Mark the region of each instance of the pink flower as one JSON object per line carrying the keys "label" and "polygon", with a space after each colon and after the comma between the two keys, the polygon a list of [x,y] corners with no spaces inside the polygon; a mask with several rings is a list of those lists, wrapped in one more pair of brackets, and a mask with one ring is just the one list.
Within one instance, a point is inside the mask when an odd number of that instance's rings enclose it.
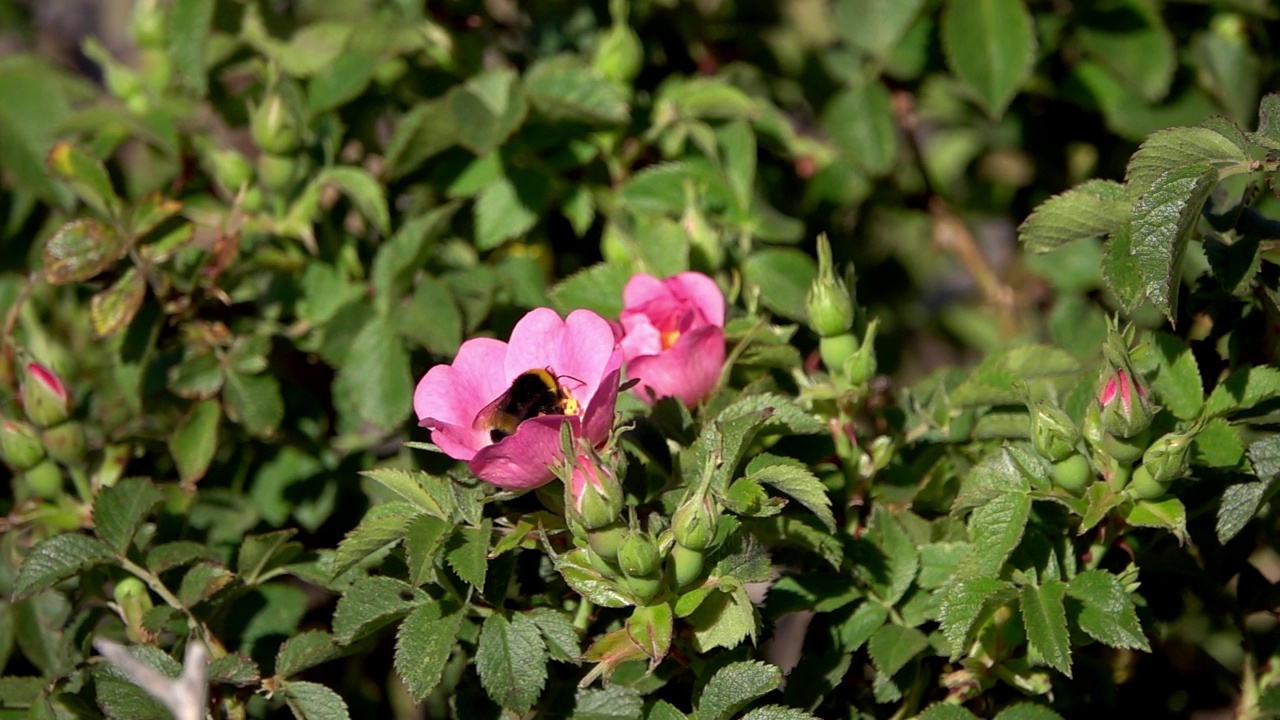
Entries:
{"label": "pink flower", "polygon": [[[432,441],[449,456],[466,462],[474,475],[503,489],[524,490],[541,486],[553,478],[553,467],[562,462],[560,427],[567,419],[576,437],[585,438],[595,447],[606,441],[612,427],[620,373],[621,355],[608,322],[591,311],[576,310],[563,321],[555,311],[541,307],[526,314],[514,327],[509,342],[480,337],[463,343],[452,364],[433,366],[421,380],[415,390],[414,407],[422,426],[432,430]],[[551,374],[562,393],[561,414],[538,414],[525,418],[511,418],[514,427],[495,430],[489,421],[495,404],[505,397],[518,378],[532,370]]]}
{"label": "pink flower", "polygon": [[709,395],[719,381],[725,357],[724,317],[725,311],[724,297],[714,281],[701,273],[685,272],[664,280],[645,274],[633,275],[624,290],[624,308],[620,317],[624,335],[621,341],[628,377],[640,380],[634,391],[645,403],[664,396],[674,396],[690,407]]}

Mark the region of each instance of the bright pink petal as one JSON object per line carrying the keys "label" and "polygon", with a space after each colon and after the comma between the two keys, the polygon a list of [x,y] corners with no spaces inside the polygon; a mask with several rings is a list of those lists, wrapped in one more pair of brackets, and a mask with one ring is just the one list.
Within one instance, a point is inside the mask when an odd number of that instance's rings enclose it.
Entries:
{"label": "bright pink petal", "polygon": [[625,332],[620,344],[623,355],[628,361],[638,356],[658,354],[662,351],[661,333],[652,323],[647,316],[640,314],[624,314],[621,319]]}
{"label": "bright pink petal", "polygon": [[642,273],[634,275],[628,280],[623,292],[623,302],[624,308],[633,309],[652,302],[671,298],[671,293],[661,280],[651,275]]}
{"label": "bright pink petal", "polygon": [[601,380],[599,388],[587,406],[583,415],[582,433],[594,446],[598,446],[607,439],[613,427],[619,383],[621,372],[615,368]]}
{"label": "bright pink petal", "polygon": [[[616,347],[613,331],[608,322],[595,313],[587,310],[575,310],[566,318],[564,331],[561,337],[560,354],[553,366],[557,374],[565,376],[564,381],[571,392],[584,404],[596,394],[603,376],[619,367],[622,359],[621,350]],[[580,385],[569,378],[581,381]]]}
{"label": "bright pink petal", "polygon": [[441,422],[429,418],[421,422],[423,426],[431,430],[431,440],[436,445],[448,456],[457,460],[468,461],[472,459],[480,449],[484,447],[489,441],[487,434],[479,434],[468,425],[463,427]]}
{"label": "bright pink petal", "polygon": [[428,421],[434,421],[437,426],[445,424],[457,427],[460,434],[454,434],[453,441],[475,450],[488,443],[487,433],[471,430],[475,417],[485,406],[504,392],[509,386],[502,374],[502,364],[508,350],[507,343],[487,338],[476,338],[463,343],[452,365],[438,365],[430,369],[418,383],[414,397],[414,408],[422,426],[433,427]]}
{"label": "bright pink petal", "polygon": [[693,272],[683,272],[665,281],[667,286],[676,297],[687,301],[696,307],[707,322],[717,326],[724,327],[725,301],[723,293],[711,278],[701,273]]}
{"label": "bright pink petal", "polygon": [[529,419],[521,423],[514,434],[505,438],[501,442],[482,449],[468,463],[469,468],[480,479],[508,490],[527,490],[546,484],[554,477],[553,468],[561,461],[560,428],[565,416],[543,416]]}
{"label": "bright pink petal", "polygon": [[531,369],[551,368],[558,373],[563,372],[556,366],[560,359],[560,348],[565,331],[565,323],[555,311],[549,308],[538,308],[531,311],[518,321],[512,331],[508,345],[510,349],[503,365],[506,385],[505,390],[516,377]]}
{"label": "bright pink petal", "polygon": [[718,383],[725,357],[725,342],[723,329],[707,324],[681,336],[674,346],[665,353],[640,357],[629,362],[627,368],[628,376],[640,380],[634,391],[644,402],[652,402],[650,391],[653,397],[675,396],[690,407],[705,398]]}

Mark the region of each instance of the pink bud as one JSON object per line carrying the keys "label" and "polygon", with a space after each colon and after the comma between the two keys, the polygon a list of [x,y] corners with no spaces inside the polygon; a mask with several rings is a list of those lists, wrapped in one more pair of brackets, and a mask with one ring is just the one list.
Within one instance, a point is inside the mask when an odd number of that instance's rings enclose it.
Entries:
{"label": "pink bud", "polygon": [[596,460],[584,454],[579,454],[573,467],[569,489],[571,505],[586,529],[596,529],[607,525],[617,520],[622,508],[622,492],[618,481],[608,469],[600,466]]}
{"label": "pink bud", "polygon": [[70,398],[65,385],[55,373],[32,360],[24,366],[23,381],[20,387],[20,395],[24,410],[29,420],[41,427],[48,427],[65,421],[70,413]]}
{"label": "pink bud", "polygon": [[1147,392],[1143,385],[1121,368],[1108,375],[1098,398],[1104,425],[1109,432],[1119,437],[1132,437],[1150,425],[1152,414],[1152,410],[1147,400]]}

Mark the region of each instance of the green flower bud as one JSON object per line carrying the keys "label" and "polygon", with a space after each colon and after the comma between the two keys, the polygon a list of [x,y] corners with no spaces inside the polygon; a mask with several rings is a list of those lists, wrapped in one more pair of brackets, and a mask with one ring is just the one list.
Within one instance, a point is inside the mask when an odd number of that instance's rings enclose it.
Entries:
{"label": "green flower bud", "polygon": [[857,353],[859,349],[859,342],[856,336],[850,331],[839,335],[819,338],[819,352],[823,362],[828,371],[834,374],[842,374],[847,362],[851,360]]}
{"label": "green flower bud", "polygon": [[1196,434],[1197,433],[1169,433],[1153,441],[1143,454],[1143,467],[1147,469],[1156,482],[1166,485],[1181,476],[1187,471],[1191,446]]}
{"label": "green flower bud", "polygon": [[701,577],[704,566],[705,555],[702,551],[689,548],[677,543],[672,547],[669,562],[671,576],[674,580],[676,589],[682,589],[694,583]]}
{"label": "green flower bud", "polygon": [[31,492],[38,497],[51,500],[61,496],[63,487],[63,474],[61,469],[54,461],[46,459],[23,473],[23,478]]}
{"label": "green flower bud", "polygon": [[1083,492],[1093,479],[1094,475],[1087,458],[1080,454],[1074,453],[1065,458],[1053,463],[1052,475],[1055,485],[1073,494],[1078,495]]}
{"label": "green flower bud", "polygon": [[142,49],[164,49],[167,35],[166,4],[160,0],[139,0],[135,3],[130,28],[135,43]]}
{"label": "green flower bud", "polygon": [[605,79],[620,85],[629,85],[642,69],[644,57],[643,44],[634,30],[621,19],[615,18],[615,21],[603,35],[593,54],[592,65]]}
{"label": "green flower bud", "polygon": [[617,568],[594,551],[592,548],[588,547],[586,551],[588,559],[592,567],[607,579],[614,579],[617,575]]}
{"label": "green flower bud", "polygon": [[295,158],[285,155],[280,155],[264,152],[258,157],[257,168],[261,186],[273,192],[283,192],[291,186],[297,173],[298,163]]}
{"label": "green flower bud", "polygon": [[41,440],[49,456],[58,462],[68,466],[77,465],[83,459],[85,452],[85,435],[83,427],[80,422],[67,422],[45,430],[41,434]]}
{"label": "green flower bud", "polygon": [[846,359],[842,367],[842,377],[852,387],[859,387],[864,385],[874,377],[877,367],[874,344],[878,328],[878,318],[869,324],[865,334],[856,351]]}
{"label": "green flower bud", "polygon": [[221,187],[228,192],[233,193],[237,192],[241,186],[253,179],[254,169],[249,160],[241,153],[233,149],[210,149],[206,157],[206,161],[211,167],[212,173]]}
{"label": "green flower bud", "polygon": [[639,578],[652,576],[657,569],[660,561],[660,557],[656,545],[646,533],[636,530],[628,533],[622,543],[617,555],[618,564],[626,576]]}
{"label": "green flower bud", "polygon": [[818,237],[817,248],[819,270],[808,291],[805,305],[810,327],[821,337],[825,338],[844,334],[852,328],[855,312],[853,300],[844,280],[835,275],[830,244],[825,235]]}
{"label": "green flower bud", "polygon": [[139,643],[149,642],[154,634],[145,629],[144,622],[145,616],[154,606],[146,585],[136,577],[128,577],[115,584],[113,595],[126,624],[127,635],[132,642]]}
{"label": "green flower bud", "polygon": [[71,399],[65,386],[56,374],[36,362],[26,362],[20,386],[20,398],[27,418],[38,427],[48,427],[63,422],[69,417],[71,408]]}
{"label": "green flower bud", "polygon": [[623,504],[623,492],[619,482],[611,471],[600,465],[599,459],[580,454],[576,459],[572,472],[571,481],[566,488],[568,495],[565,500],[566,508],[571,508],[574,518],[589,530],[606,527],[619,519]]}
{"label": "green flower bud", "polygon": [[1086,442],[1095,450],[1102,450],[1106,431],[1102,424],[1100,407],[1095,403],[1089,405],[1086,410],[1082,425],[1082,435]]}
{"label": "green flower bud", "polygon": [[45,451],[35,429],[23,422],[3,418],[0,422],[0,457],[15,471],[26,471],[38,464],[45,458]]}
{"label": "green flower bud", "polygon": [[656,577],[638,577],[626,576],[625,582],[629,590],[641,603],[645,603],[657,596],[661,589],[662,583],[660,578]]}
{"label": "green flower bud", "polygon": [[1139,466],[1134,469],[1129,483],[1124,491],[1133,498],[1151,500],[1160,497],[1166,493],[1166,485],[1157,481],[1145,466]]}
{"label": "green flower bud", "polygon": [[1053,462],[1062,460],[1073,454],[1080,437],[1079,429],[1068,415],[1059,408],[1044,402],[1031,403],[1030,410],[1033,444],[1037,452],[1043,457]]}
{"label": "green flower bud", "polygon": [[597,555],[609,563],[617,564],[619,551],[626,533],[625,527],[620,522],[609,526],[588,531],[588,542],[591,549]]}
{"label": "green flower bud", "polygon": [[284,155],[295,151],[300,144],[299,124],[292,110],[278,93],[272,92],[264,100],[261,106],[250,109],[250,133],[255,144],[265,152],[277,155]]}
{"label": "green flower bud", "polygon": [[706,550],[714,543],[718,529],[720,511],[713,499],[706,497],[701,499],[693,498],[677,509],[673,517],[673,533],[677,544],[692,550]]}

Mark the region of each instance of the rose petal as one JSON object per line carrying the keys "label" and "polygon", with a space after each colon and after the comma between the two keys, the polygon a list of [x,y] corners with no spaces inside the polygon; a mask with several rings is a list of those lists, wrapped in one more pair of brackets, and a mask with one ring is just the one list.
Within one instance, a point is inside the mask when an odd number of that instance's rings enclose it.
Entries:
{"label": "rose petal", "polygon": [[561,372],[556,366],[560,359],[560,348],[565,330],[565,323],[555,311],[549,308],[538,308],[531,311],[518,321],[512,331],[508,345],[511,349],[506,356],[504,366],[506,388],[510,386],[517,376],[531,369],[551,368],[557,372]]}
{"label": "rose petal", "polygon": [[490,442],[487,434],[477,438],[477,433],[469,426],[461,427],[427,418],[421,422],[422,426],[431,430],[431,440],[436,445],[448,456],[457,460],[470,461],[478,451]]}
{"label": "rose petal", "polygon": [[507,390],[509,384],[502,375],[501,368],[508,351],[507,343],[487,338],[476,338],[463,343],[452,365],[438,365],[431,368],[418,383],[414,396],[414,409],[421,422],[429,418],[464,428],[470,427],[479,411]]}
{"label": "rose petal", "polygon": [[671,298],[671,293],[660,279],[648,274],[640,273],[634,275],[628,280],[623,292],[623,302],[624,308],[633,309],[651,302]]}
{"label": "rose petal", "polygon": [[719,380],[725,357],[725,343],[723,330],[717,326],[707,325],[682,335],[672,348],[664,353],[636,358],[627,364],[628,376],[641,381],[633,390],[644,402],[652,402],[654,397],[674,396],[690,407],[709,394]]}
{"label": "rose petal", "polygon": [[724,295],[714,281],[704,274],[695,272],[683,272],[666,280],[667,289],[679,299],[687,301],[696,307],[707,322],[720,327],[724,326],[725,306]]}
{"label": "rose petal", "polygon": [[[596,394],[604,375],[619,368],[622,360],[621,350],[616,347],[613,332],[608,322],[595,313],[587,310],[575,310],[567,317],[561,339],[560,354],[554,366],[555,371],[566,378],[570,391],[585,404]],[[580,381],[580,385],[567,378]]]}
{"label": "rose petal", "polygon": [[640,356],[662,353],[661,333],[652,323],[647,316],[640,314],[623,314],[621,320],[626,333],[620,344],[624,358],[628,360]]}
{"label": "rose petal", "polygon": [[[546,484],[555,476],[552,469],[562,458],[560,443],[560,427],[566,416],[543,416],[529,419],[521,423],[515,433],[500,442],[481,449],[468,464],[470,470],[480,479],[508,490],[527,490]],[[570,423],[577,426],[576,418],[569,418]]]}
{"label": "rose petal", "polygon": [[613,427],[619,383],[621,374],[616,368],[604,377],[583,414],[582,423],[582,433],[595,447],[607,439]]}

